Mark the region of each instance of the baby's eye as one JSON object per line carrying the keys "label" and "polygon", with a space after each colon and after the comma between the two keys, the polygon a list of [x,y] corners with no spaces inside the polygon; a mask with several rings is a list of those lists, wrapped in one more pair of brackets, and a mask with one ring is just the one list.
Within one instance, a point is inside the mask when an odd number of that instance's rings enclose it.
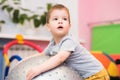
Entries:
{"label": "baby's eye", "polygon": [[53,20],[58,20],[58,18],[53,18]]}
{"label": "baby's eye", "polygon": [[67,20],[67,18],[63,18],[63,20]]}

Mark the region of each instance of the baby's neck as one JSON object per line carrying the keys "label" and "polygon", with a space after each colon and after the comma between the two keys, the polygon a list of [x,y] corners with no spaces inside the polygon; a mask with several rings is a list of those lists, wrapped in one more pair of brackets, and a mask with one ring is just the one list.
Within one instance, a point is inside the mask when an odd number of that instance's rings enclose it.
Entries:
{"label": "baby's neck", "polygon": [[67,33],[67,34],[59,36],[57,35],[53,35],[53,38],[55,42],[55,45],[59,44],[64,37],[69,35],[69,33]]}
{"label": "baby's neck", "polygon": [[55,42],[55,45],[59,44],[60,42],[66,35],[62,36],[53,37],[53,38]]}
{"label": "baby's neck", "polygon": [[59,37],[55,38],[54,37],[55,45],[61,43],[59,42],[63,39],[61,38],[57,38]]}

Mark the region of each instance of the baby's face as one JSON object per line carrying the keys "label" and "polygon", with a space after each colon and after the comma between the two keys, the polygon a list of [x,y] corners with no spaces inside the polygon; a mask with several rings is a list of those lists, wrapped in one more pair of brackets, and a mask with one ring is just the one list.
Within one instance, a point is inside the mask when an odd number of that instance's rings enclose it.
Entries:
{"label": "baby's face", "polygon": [[69,16],[66,10],[64,9],[55,9],[57,10],[53,10],[50,15],[49,23],[48,24],[48,28],[53,35],[58,36],[62,36],[66,35],[69,31],[70,27]]}

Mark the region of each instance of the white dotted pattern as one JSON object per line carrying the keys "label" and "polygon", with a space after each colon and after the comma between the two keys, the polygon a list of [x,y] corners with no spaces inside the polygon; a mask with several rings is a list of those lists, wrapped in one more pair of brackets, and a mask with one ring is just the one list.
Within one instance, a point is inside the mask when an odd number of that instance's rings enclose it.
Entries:
{"label": "white dotted pattern", "polygon": [[[26,74],[29,69],[37,65],[39,65],[45,61],[50,57],[47,56],[38,56],[29,58],[26,60],[24,60],[22,61],[14,67],[10,72],[6,79],[7,80],[26,80]],[[60,65],[62,66],[58,66],[58,67],[44,73],[34,78],[33,80],[82,80],[76,71],[72,70],[72,69],[65,66],[66,65]]]}

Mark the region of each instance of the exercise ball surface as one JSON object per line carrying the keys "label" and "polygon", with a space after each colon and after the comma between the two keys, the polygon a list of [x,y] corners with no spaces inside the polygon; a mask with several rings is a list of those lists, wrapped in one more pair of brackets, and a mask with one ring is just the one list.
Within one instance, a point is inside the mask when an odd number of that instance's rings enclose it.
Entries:
{"label": "exercise ball surface", "polygon": [[[25,60],[21,60],[8,74],[8,75],[5,80],[26,80],[26,75],[28,70],[33,67],[39,65],[43,63],[51,57],[47,56],[34,56],[36,57],[32,57]],[[61,65],[57,67],[41,74],[32,79],[33,80],[82,80],[82,79],[77,72],[73,70],[74,69],[68,67],[64,65]]]}

